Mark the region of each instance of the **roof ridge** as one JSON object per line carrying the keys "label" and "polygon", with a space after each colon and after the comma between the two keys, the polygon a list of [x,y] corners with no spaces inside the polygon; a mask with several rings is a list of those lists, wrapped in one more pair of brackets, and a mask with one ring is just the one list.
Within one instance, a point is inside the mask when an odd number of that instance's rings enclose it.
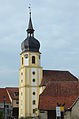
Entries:
{"label": "roof ridge", "polygon": [[47,69],[42,70],[45,71],[51,71],[62,72],[68,72],[70,71],[64,70],[57,70]]}

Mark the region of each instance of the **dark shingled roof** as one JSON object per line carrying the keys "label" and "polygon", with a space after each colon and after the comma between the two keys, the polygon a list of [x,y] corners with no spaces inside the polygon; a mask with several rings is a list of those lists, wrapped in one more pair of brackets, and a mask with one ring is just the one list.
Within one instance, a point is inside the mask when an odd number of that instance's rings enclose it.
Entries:
{"label": "dark shingled roof", "polygon": [[41,84],[41,86],[43,86],[47,85],[48,82],[55,81],[78,81],[78,78],[77,78],[72,74],[68,71],[64,71],[50,70],[43,70],[43,78]]}
{"label": "dark shingled roof", "polygon": [[40,45],[39,41],[32,36],[27,37],[22,43],[21,46],[22,51],[28,51],[39,52]]}
{"label": "dark shingled roof", "polygon": [[55,110],[58,102],[59,104],[63,105],[65,102],[65,109],[70,109],[76,101],[78,99],[79,95],[79,82],[72,81],[74,82],[70,81],[71,82],[67,81],[56,81],[58,82],[54,81],[53,82],[49,82],[47,86],[46,87],[46,88],[40,96],[39,99],[39,109],[46,110]]}
{"label": "dark shingled roof", "polygon": [[40,44],[38,40],[34,38],[34,31],[31,18],[31,12],[30,14],[29,23],[27,31],[27,38],[22,42],[21,46],[22,52],[29,51],[35,52],[39,52]]}

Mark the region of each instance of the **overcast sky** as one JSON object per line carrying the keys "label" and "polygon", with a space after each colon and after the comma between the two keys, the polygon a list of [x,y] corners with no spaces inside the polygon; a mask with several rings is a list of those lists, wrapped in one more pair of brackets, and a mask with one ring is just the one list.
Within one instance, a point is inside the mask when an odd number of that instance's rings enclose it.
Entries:
{"label": "overcast sky", "polygon": [[61,70],[67,70],[71,72],[73,74],[78,77],[79,75],[79,0],[0,0],[0,87],[11,86],[18,86],[19,84],[19,77],[20,59],[21,47],[21,43],[26,37],[27,36],[26,31],[28,23],[28,17],[29,19],[28,12],[28,5],[30,1],[32,8],[32,18],[33,24],[35,31],[35,37],[40,41],[41,45],[40,51],[42,54],[41,59],[42,57],[42,65],[44,69]]}

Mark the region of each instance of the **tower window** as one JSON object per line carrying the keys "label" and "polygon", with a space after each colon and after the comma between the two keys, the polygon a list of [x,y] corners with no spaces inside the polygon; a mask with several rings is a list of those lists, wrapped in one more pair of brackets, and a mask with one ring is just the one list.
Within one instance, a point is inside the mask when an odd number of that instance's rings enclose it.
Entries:
{"label": "tower window", "polygon": [[19,104],[19,100],[16,100],[16,104]]}
{"label": "tower window", "polygon": [[33,79],[33,82],[35,82],[35,79]]}
{"label": "tower window", "polygon": [[35,113],[35,109],[33,109],[33,113]]}
{"label": "tower window", "polygon": [[33,70],[33,75],[35,75],[35,72]]}
{"label": "tower window", "polygon": [[21,97],[23,94],[23,92],[21,92]]}
{"label": "tower window", "polygon": [[22,66],[23,64],[23,56],[22,58]]}
{"label": "tower window", "polygon": [[21,83],[23,83],[23,79],[21,79]]}
{"label": "tower window", "polygon": [[33,105],[37,104],[36,103],[35,99],[34,101],[33,99]]}
{"label": "tower window", "polygon": [[33,95],[35,95],[35,92],[33,92]]}
{"label": "tower window", "polygon": [[23,75],[23,72],[21,72],[21,75]]}
{"label": "tower window", "polygon": [[32,56],[32,64],[35,64],[35,56]]}

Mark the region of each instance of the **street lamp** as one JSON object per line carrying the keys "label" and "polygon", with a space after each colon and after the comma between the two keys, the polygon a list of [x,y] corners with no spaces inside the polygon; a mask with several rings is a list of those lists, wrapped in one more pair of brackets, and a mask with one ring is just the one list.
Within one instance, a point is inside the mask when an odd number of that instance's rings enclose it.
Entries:
{"label": "street lamp", "polygon": [[5,108],[6,96],[3,96],[4,104],[4,119],[5,119]]}

